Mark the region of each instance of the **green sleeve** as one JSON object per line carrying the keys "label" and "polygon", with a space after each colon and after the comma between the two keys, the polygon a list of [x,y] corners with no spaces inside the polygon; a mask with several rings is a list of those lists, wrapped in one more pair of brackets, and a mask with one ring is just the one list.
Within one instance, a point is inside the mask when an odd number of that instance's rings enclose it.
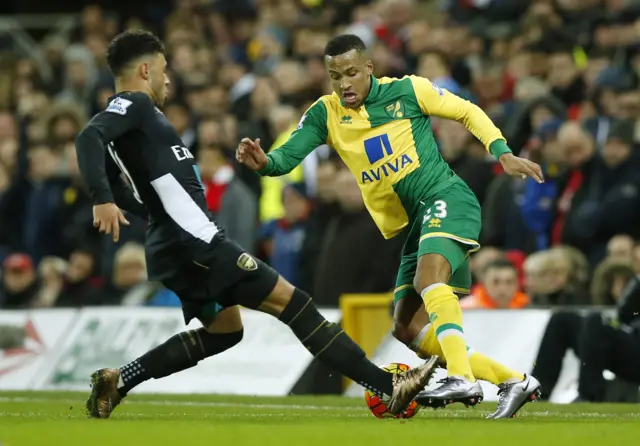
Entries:
{"label": "green sleeve", "polygon": [[323,101],[318,101],[306,111],[296,129],[283,145],[267,154],[268,162],[267,167],[257,172],[263,176],[279,176],[284,175],[290,172],[302,162],[304,158],[319,146],[326,143],[328,133],[327,126],[327,110]]}

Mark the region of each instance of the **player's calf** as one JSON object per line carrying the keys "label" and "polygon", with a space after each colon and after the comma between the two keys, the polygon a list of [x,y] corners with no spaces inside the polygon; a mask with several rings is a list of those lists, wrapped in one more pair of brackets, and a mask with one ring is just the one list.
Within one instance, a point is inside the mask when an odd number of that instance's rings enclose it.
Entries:
{"label": "player's calf", "polygon": [[200,328],[179,333],[137,359],[119,369],[121,378],[117,389],[123,396],[137,385],[152,378],[158,379],[195,366],[199,361],[222,352],[236,345],[242,340],[243,330],[231,333],[222,333],[218,334],[210,333],[204,328]]}
{"label": "player's calf", "polygon": [[195,366],[199,361],[224,351],[239,343],[243,336],[243,330],[230,333],[210,333],[202,328],[179,333],[135,360],[118,369],[102,369],[92,373],[92,393],[87,403],[87,412],[89,416],[97,418],[108,418],[113,410],[127,394],[132,389],[143,382],[153,378],[158,379]]}

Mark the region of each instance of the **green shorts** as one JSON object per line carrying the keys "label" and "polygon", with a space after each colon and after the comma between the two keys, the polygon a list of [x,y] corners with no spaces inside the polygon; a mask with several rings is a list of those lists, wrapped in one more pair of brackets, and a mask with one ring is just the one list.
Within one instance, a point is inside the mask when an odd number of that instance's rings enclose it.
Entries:
{"label": "green shorts", "polygon": [[471,284],[471,275],[468,256],[480,248],[478,240],[481,228],[481,209],[475,195],[463,181],[459,181],[425,200],[423,211],[413,222],[406,240],[394,290],[394,303],[411,294],[416,295],[413,284],[418,258],[426,254],[438,253],[449,261],[452,273],[449,284],[457,294],[468,294]]}

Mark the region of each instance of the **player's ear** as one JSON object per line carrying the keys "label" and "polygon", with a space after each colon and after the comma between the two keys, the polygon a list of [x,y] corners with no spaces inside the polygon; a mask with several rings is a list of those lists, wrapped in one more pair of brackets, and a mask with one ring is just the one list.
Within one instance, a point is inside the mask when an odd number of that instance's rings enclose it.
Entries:
{"label": "player's ear", "polygon": [[139,66],[139,72],[141,76],[144,80],[148,80],[151,76],[150,71],[150,64],[147,62],[142,62]]}
{"label": "player's ear", "polygon": [[372,75],[373,73],[373,64],[371,60],[367,60],[365,63],[366,71],[368,75]]}

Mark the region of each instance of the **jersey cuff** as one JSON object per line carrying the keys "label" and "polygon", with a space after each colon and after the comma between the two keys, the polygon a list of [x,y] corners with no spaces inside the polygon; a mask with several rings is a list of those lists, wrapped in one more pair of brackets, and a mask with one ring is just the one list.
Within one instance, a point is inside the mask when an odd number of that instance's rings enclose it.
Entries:
{"label": "jersey cuff", "polygon": [[267,159],[268,161],[266,166],[262,169],[257,171],[258,174],[262,176],[270,175],[268,174],[271,173],[273,165],[273,162],[271,158],[267,154]]}
{"label": "jersey cuff", "polygon": [[497,159],[498,159],[503,155],[507,153],[512,153],[512,151],[507,145],[505,140],[499,139],[494,141],[490,144],[489,149],[490,153]]}
{"label": "jersey cuff", "polygon": [[96,191],[93,195],[93,204],[95,205],[99,205],[109,203],[114,203],[114,199],[113,195],[110,190],[103,190],[101,191]]}

